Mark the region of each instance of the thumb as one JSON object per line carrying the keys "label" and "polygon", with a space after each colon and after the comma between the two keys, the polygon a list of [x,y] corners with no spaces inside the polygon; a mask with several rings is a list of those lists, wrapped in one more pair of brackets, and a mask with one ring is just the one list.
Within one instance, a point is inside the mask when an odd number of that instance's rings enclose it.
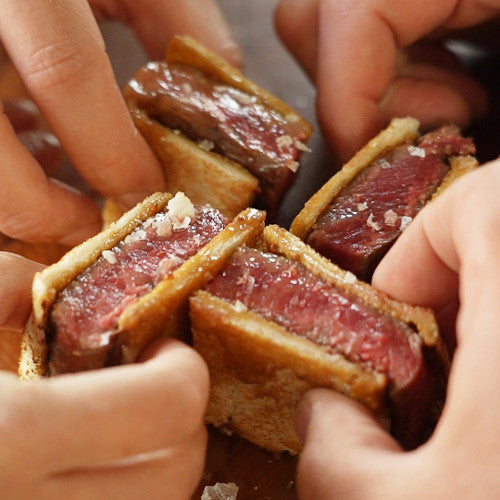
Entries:
{"label": "thumb", "polygon": [[392,475],[395,470],[394,459],[401,456],[402,451],[398,444],[381,426],[370,411],[358,403],[338,393],[324,389],[314,389],[306,394],[298,405],[296,416],[297,432],[303,443],[303,450],[299,459],[297,474],[297,485],[300,498],[373,498],[375,484],[382,486],[382,479],[390,470]]}

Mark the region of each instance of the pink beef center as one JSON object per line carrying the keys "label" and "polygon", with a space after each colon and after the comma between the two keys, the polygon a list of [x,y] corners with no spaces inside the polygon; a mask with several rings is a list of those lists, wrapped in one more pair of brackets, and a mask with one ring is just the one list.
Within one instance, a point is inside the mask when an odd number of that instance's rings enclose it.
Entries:
{"label": "pink beef center", "polygon": [[105,345],[107,341],[105,333],[112,332],[116,325],[117,319],[126,306],[151,290],[167,275],[176,269],[224,228],[225,220],[217,211],[208,207],[197,207],[194,219],[186,229],[176,229],[164,236],[160,236],[154,225],[140,230],[144,232],[142,238],[127,242],[123,241],[113,248],[112,255],[107,258],[102,256],[82,273],[61,293],[53,307],[51,319],[56,331],[56,341],[60,347],[64,346],[76,352]]}
{"label": "pink beef center", "polygon": [[450,168],[446,159],[448,155],[473,152],[473,146],[470,140],[461,137],[454,128],[444,127],[423,137],[417,146],[402,145],[386,155],[377,159],[360,173],[339,195],[318,219],[308,239],[308,243],[343,268],[351,270],[359,276],[365,278],[370,266],[370,271],[401,233],[406,221],[413,219],[433,194]]}
{"label": "pink beef center", "polygon": [[214,150],[243,165],[264,183],[264,188],[281,193],[294,175],[288,166],[297,160],[300,153],[296,141],[302,141],[306,138],[300,123],[287,121],[286,117],[259,104],[255,97],[211,79],[195,69],[179,65],[169,65],[163,62],[150,64],[138,72],[130,87],[136,92],[138,104],[150,115],[171,128],[177,128],[191,138],[197,140],[207,140],[213,143]]}
{"label": "pink beef center", "polygon": [[301,265],[285,258],[251,249],[237,251],[222,273],[206,286],[209,292],[224,299],[243,303],[247,308],[284,327],[291,333],[307,338],[331,352],[340,353],[353,362],[358,362],[387,375],[397,389],[403,387],[411,381],[422,365],[419,337],[408,325],[388,317],[369,307],[316,277]]}

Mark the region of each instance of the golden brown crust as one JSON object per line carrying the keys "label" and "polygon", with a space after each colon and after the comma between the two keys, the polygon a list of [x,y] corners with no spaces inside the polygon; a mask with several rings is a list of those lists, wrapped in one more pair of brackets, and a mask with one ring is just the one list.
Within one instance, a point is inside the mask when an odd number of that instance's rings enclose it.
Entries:
{"label": "golden brown crust", "polygon": [[[301,239],[306,240],[316,221],[320,215],[342,190],[346,186],[365,168],[375,159],[401,144],[412,142],[419,137],[419,123],[417,119],[409,118],[396,118],[391,121],[390,125],[369,142],[310,198],[291,224],[290,231]],[[457,178],[477,166],[477,162],[472,156],[450,158],[450,170],[434,195],[438,195]]]}
{"label": "golden brown crust", "polygon": [[293,109],[285,103],[250,80],[245,77],[240,71],[232,66],[219,56],[211,51],[189,36],[177,36],[172,39],[167,48],[165,56],[166,61],[172,63],[178,63],[188,65],[198,69],[210,76],[224,83],[249,94],[256,96],[260,102],[264,104],[268,107],[277,111],[289,120],[299,124],[308,138],[311,135],[313,130],[311,125],[305,120]]}
{"label": "golden brown crust", "polygon": [[[337,355],[331,355],[314,343],[290,334],[282,327],[261,317],[239,305],[234,305],[204,292],[199,292],[189,300],[194,346],[206,360],[211,376],[211,394],[206,417],[208,423],[229,428],[257,445],[275,451],[289,450],[296,453],[300,449],[293,425],[294,409],[302,394],[311,387],[325,387],[340,391],[361,402],[382,418],[388,413],[385,403],[387,381],[385,376],[368,370]],[[423,346],[435,352],[442,374],[448,371],[448,356],[431,311],[396,302],[367,284],[360,281],[351,273],[343,270],[318,254],[294,235],[276,225],[264,228],[262,250],[280,254],[303,265],[318,277],[353,296],[384,314],[414,326],[422,339]]]}
{"label": "golden brown crust", "polygon": [[[260,238],[264,224],[265,214],[255,209],[247,209],[230,222],[223,231],[191,258],[150,292],[124,310],[118,320],[119,329],[118,338],[119,345],[122,349],[122,362],[133,362],[143,348],[153,337],[161,335],[176,335],[186,313],[187,305],[187,295],[202,284],[218,271],[235,247],[248,242],[254,242]],[[59,293],[79,274],[99,257],[103,251],[111,248],[125,237],[143,221],[164,208],[172,196],[166,193],[156,193],[126,213],[117,221],[111,224],[104,230],[70,251],[58,262],[35,275],[32,292],[33,310],[25,331],[19,373],[22,378],[30,378],[34,375],[47,374],[47,348],[45,340],[45,333],[51,308]]]}
{"label": "golden brown crust", "polygon": [[164,171],[167,187],[170,192],[182,191],[194,202],[200,204],[208,203],[220,210],[226,217],[233,217],[245,208],[251,205],[259,192],[259,181],[242,166],[216,153],[204,150],[182,134],[165,127],[156,121],[149,119],[147,115],[139,109],[131,110],[132,117],[136,126],[146,140],[154,150]]}
{"label": "golden brown crust", "polygon": [[[259,191],[259,180],[240,165],[215,152],[202,150],[197,143],[149,118],[140,108],[135,99],[135,93],[130,86],[126,84],[123,94],[136,125],[161,162],[166,178],[167,190],[171,192],[182,191],[195,203],[209,203],[227,216],[232,217],[248,206],[252,205]],[[312,133],[312,126],[290,107],[245,77],[242,73],[192,38],[185,36],[177,36],[172,39],[167,48],[165,60],[171,63],[179,63],[193,67],[218,80],[257,97],[258,101],[277,111],[289,120],[298,123],[303,130],[307,141]]]}
{"label": "golden brown crust", "polygon": [[342,356],[329,354],[311,342],[289,333],[282,327],[259,316],[249,310],[241,311],[235,306],[204,291],[199,291],[190,300],[190,313],[194,347],[203,356],[209,367],[211,382],[211,393],[206,415],[206,422],[219,427],[225,427],[257,445],[276,452],[287,451],[299,453],[300,445],[293,422],[295,408],[301,397],[306,391],[314,387],[324,387],[340,391],[363,403],[377,413],[383,414],[386,382],[386,376],[371,372],[345,360]]}
{"label": "golden brown crust", "polygon": [[[370,285],[356,278],[354,274],[344,270],[316,252],[313,248],[305,244],[295,235],[276,225],[271,225],[264,228],[264,241],[267,250],[281,254],[290,259],[299,262],[311,272],[333,286],[339,288],[360,299],[366,304],[386,315],[403,322],[415,325],[425,345],[434,347],[440,345],[442,341],[434,315],[430,309],[410,305],[394,300]],[[446,355],[443,360],[447,359]]]}

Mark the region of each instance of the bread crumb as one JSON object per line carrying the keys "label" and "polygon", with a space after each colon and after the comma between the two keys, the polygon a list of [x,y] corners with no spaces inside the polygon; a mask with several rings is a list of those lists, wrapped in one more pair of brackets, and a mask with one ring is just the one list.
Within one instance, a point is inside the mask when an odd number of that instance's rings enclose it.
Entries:
{"label": "bread crumb", "polygon": [[214,149],[215,145],[214,142],[206,139],[205,139],[198,142],[198,147],[203,150],[207,152],[208,152]]}
{"label": "bread crumb", "polygon": [[363,211],[368,209],[368,206],[366,202],[361,202],[356,204],[358,205],[356,206],[358,211]]}
{"label": "bread crumb", "polygon": [[203,491],[202,495],[201,500],[236,500],[239,487],[234,483],[217,483],[213,486],[206,486]]}
{"label": "bread crumb", "polygon": [[350,271],[346,271],[344,275],[344,281],[347,283],[352,284],[356,282],[357,280],[355,274]]}

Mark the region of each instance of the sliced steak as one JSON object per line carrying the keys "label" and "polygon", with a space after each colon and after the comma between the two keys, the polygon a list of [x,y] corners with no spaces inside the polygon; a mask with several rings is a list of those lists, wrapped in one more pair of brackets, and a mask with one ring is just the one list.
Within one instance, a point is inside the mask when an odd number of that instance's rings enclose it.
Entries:
{"label": "sliced steak", "polygon": [[112,249],[104,251],[96,261],[86,269],[61,292],[52,309],[49,329],[50,333],[50,367],[52,373],[65,373],[97,368],[114,363],[112,357],[118,318],[127,305],[150,291],[166,276],[179,267],[225,227],[226,221],[219,212],[208,206],[194,207],[193,213],[179,220],[167,215],[167,211],[160,212],[143,223]]}
{"label": "sliced steak", "polygon": [[220,274],[207,285],[207,290],[214,295],[245,307],[286,328],[288,332],[307,338],[328,351],[339,353],[352,362],[387,375],[389,382],[389,404],[394,421],[394,433],[407,442],[414,437],[425,419],[433,392],[433,382],[430,371],[424,362],[421,340],[417,332],[406,323],[385,315],[343,291],[321,280],[300,264],[276,255],[246,248],[236,252]]}
{"label": "sliced steak", "polygon": [[369,281],[376,266],[404,229],[433,195],[449,170],[448,156],[471,154],[475,151],[472,141],[461,136],[457,128],[452,126],[446,126],[421,137],[417,144],[404,144],[378,158],[360,172],[353,181],[348,184],[318,218],[306,242],[341,267],[354,273],[361,279]]}
{"label": "sliced steak", "polygon": [[256,97],[211,79],[198,70],[182,65],[163,62],[152,62],[139,71],[129,85],[136,95],[135,99],[138,106],[152,118],[170,128],[179,130],[193,140],[198,141],[201,147],[221,154],[241,164],[260,180],[262,193],[261,202],[267,208],[276,208],[295,176],[299,156],[304,147],[305,134],[301,126],[260,103]]}

